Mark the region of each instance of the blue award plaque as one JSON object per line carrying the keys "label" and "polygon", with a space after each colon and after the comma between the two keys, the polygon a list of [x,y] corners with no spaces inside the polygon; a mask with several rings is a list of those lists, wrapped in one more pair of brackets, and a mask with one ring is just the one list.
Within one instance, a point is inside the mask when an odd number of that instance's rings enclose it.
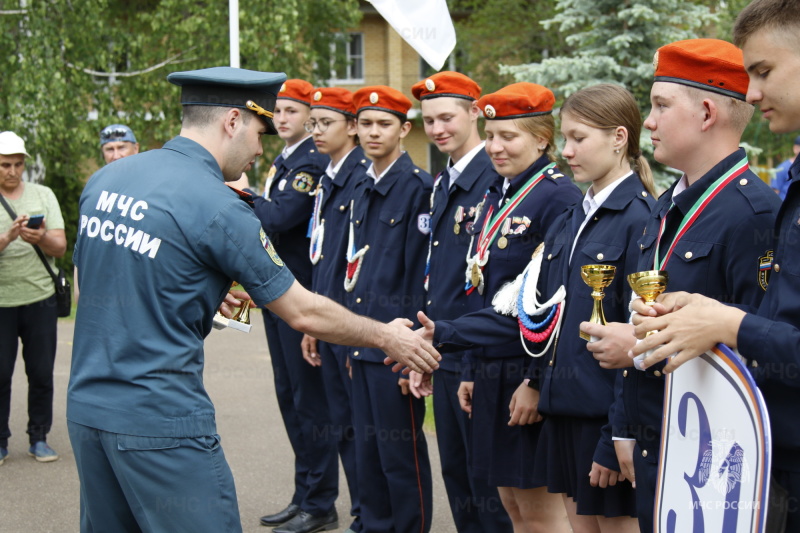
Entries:
{"label": "blue award plaque", "polygon": [[665,393],[659,473],[655,504],[654,531],[665,533],[728,533],[761,532],[765,529],[771,459],[771,435],[767,411],[761,394],[740,356],[724,345],[718,344],[714,349],[686,363],[667,376]]}

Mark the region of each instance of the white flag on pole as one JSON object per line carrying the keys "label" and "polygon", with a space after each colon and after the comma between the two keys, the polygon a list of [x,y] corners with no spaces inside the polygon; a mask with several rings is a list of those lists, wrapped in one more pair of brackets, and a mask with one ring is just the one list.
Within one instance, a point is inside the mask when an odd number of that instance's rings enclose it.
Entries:
{"label": "white flag on pole", "polygon": [[454,49],[456,42],[455,29],[445,0],[368,0],[400,35],[426,62],[437,70],[442,68],[447,58]]}

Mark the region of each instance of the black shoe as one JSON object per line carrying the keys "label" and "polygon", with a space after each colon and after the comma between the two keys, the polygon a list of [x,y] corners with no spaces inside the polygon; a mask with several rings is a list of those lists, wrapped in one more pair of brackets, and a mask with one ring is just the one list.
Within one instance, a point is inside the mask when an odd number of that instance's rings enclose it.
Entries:
{"label": "black shoe", "polygon": [[338,528],[338,515],[335,509],[325,515],[316,517],[301,510],[298,515],[281,526],[273,529],[273,533],[310,533],[334,530]]}
{"label": "black shoe", "polygon": [[300,513],[300,506],[291,503],[289,506],[275,514],[264,516],[260,518],[260,524],[264,526],[279,526],[287,522]]}

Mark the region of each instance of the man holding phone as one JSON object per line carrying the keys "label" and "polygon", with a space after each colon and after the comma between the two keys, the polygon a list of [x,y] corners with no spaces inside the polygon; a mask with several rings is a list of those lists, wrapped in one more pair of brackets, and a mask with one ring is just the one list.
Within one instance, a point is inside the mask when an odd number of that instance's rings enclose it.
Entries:
{"label": "man holding phone", "polygon": [[43,252],[52,269],[56,270],[54,258],[63,256],[66,250],[64,223],[58,202],[50,188],[22,180],[27,154],[23,139],[11,131],[0,132],[0,203],[4,204],[0,212],[0,335],[0,466],[5,461],[8,451],[11,382],[20,338],[28,381],[28,432],[30,445],[27,453],[40,462],[56,461],[59,455],[45,442],[52,423],[53,385],[53,370],[56,348],[57,307],[53,280],[37,254],[36,245]]}

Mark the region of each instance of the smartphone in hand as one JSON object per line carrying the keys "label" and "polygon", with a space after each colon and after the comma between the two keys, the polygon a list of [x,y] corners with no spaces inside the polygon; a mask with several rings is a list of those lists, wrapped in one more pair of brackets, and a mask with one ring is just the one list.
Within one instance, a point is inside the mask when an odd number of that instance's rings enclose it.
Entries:
{"label": "smartphone in hand", "polygon": [[27,222],[27,227],[31,229],[39,229],[44,219],[44,215],[40,214],[36,215],[31,215]]}

